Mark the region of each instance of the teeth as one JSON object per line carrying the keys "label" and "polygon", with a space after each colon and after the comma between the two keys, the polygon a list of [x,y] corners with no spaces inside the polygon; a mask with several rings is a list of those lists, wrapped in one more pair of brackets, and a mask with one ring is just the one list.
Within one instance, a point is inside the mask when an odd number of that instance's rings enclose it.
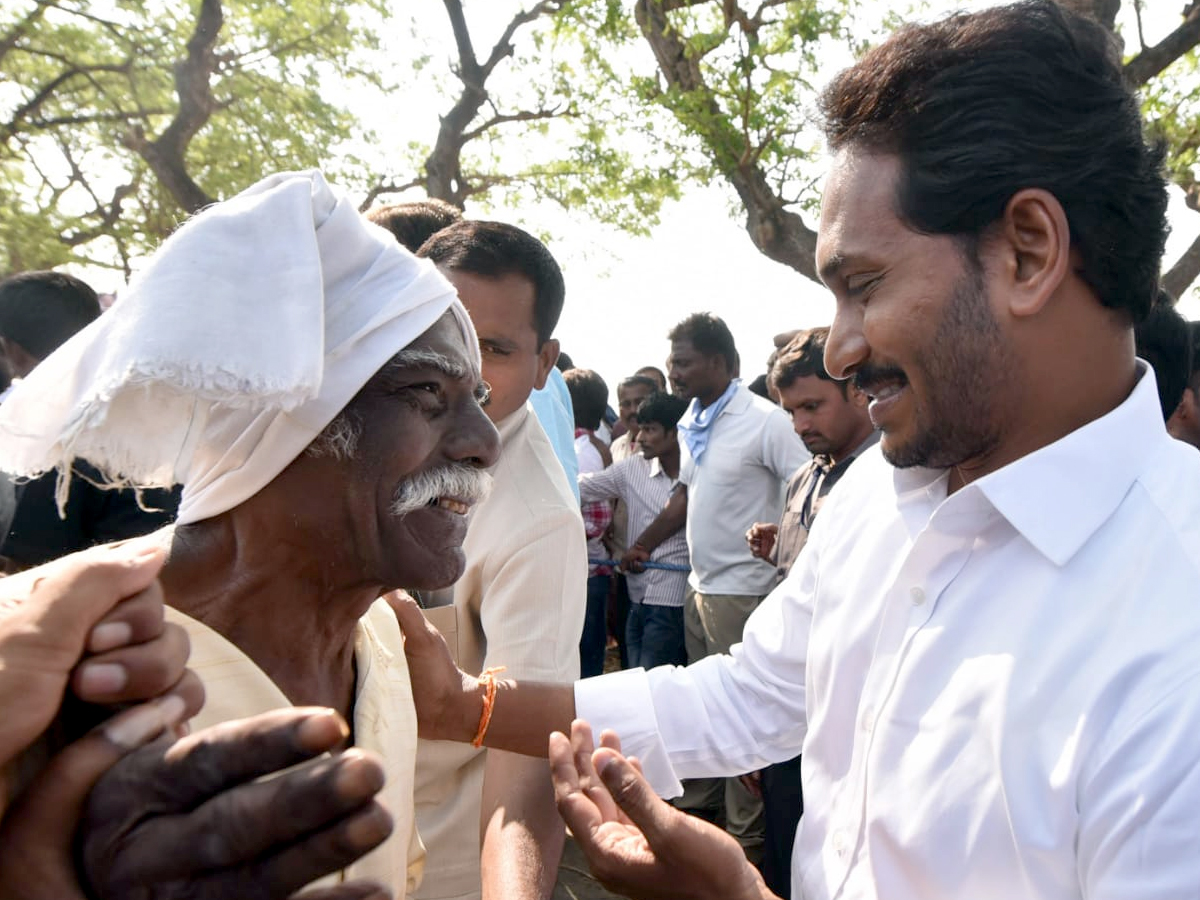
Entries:
{"label": "teeth", "polygon": [[460,515],[466,515],[469,511],[470,507],[466,504],[456,500],[449,498],[442,497],[432,501],[431,505],[437,506],[448,511],[456,513]]}

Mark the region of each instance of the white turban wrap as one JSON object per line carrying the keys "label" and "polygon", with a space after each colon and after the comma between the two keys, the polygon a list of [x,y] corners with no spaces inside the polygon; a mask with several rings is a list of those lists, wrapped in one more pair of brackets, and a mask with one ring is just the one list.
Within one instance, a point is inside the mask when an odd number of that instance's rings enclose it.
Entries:
{"label": "white turban wrap", "polygon": [[45,359],[0,406],[0,471],[32,477],[60,467],[59,502],[64,504],[71,460],[85,458],[119,485],[184,486],[178,522],[195,522],[229,510],[253,496],[294,460],[390,358],[452,309],[477,371],[479,348],[470,320],[451,286],[427,260],[417,260],[386,231],[366,221],[348,199],[333,192],[320,172],[270,176],[242,193],[195,215],[161,246],[114,307]]}

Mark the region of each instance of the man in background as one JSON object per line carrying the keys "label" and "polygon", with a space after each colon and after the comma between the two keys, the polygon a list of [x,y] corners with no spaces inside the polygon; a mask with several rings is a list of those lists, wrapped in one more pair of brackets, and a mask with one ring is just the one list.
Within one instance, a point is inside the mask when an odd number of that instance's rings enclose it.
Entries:
{"label": "man in background", "polygon": [[[782,517],[777,523],[756,523],[745,535],[753,556],[775,564],[777,583],[784,581],[807,539],[808,533],[825,498],[857,457],[880,440],[867,413],[867,396],[850,381],[834,381],[822,362],[830,329],[823,327],[796,334],[774,359],[768,378],[770,388],[779,398],[780,406],[790,415],[794,429],[814,457],[789,480]],[[803,807],[801,784],[801,756],[761,769],[759,785],[763,800],[765,827],[762,873],[767,886],[783,900],[791,898],[791,858],[795,835]]]}

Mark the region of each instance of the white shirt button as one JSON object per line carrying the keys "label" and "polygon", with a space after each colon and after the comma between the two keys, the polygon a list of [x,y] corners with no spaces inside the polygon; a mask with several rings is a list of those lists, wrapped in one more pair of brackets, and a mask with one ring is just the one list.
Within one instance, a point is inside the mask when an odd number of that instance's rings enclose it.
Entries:
{"label": "white shirt button", "polygon": [[924,590],[918,586],[912,586],[909,591],[911,600],[914,606],[920,606],[924,604],[926,597]]}
{"label": "white shirt button", "polygon": [[874,711],[872,707],[867,707],[863,713],[861,724],[864,731],[868,733],[872,731],[875,723]]}

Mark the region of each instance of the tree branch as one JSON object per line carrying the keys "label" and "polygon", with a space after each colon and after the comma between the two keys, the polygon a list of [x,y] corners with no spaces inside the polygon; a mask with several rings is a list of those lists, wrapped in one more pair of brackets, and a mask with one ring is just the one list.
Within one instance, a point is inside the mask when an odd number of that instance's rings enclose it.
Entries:
{"label": "tree branch", "polygon": [[179,102],[178,113],[156,140],[148,140],[139,125],[126,134],[124,144],[142,157],[158,179],[184,211],[192,213],[212,203],[213,199],[190,177],[186,165],[186,150],[191,140],[208,121],[216,107],[209,80],[218,65],[214,50],[224,19],[221,0],[201,0],[194,31],[187,44],[187,56],[175,64],[175,84]]}
{"label": "tree branch", "polygon": [[[707,147],[716,167],[737,193],[746,211],[746,229],[754,245],[766,256],[789,267],[811,279],[817,280],[814,262],[816,235],[798,215],[786,209],[784,201],[770,184],[746,139],[723,113],[703,77],[699,62],[667,20],[667,11],[695,4],[695,0],[638,0],[634,6],[636,22],[652,49],[660,71],[670,86],[699,100],[703,113],[695,117],[703,127],[692,127]],[[684,118],[678,110],[673,110],[678,118]]]}
{"label": "tree branch", "polygon": [[376,199],[385,194],[398,193],[421,186],[422,179],[416,178],[404,184],[381,181],[371,188],[358,208],[360,212],[368,211]]}
{"label": "tree branch", "polygon": [[544,15],[557,12],[562,4],[557,0],[541,0],[529,10],[518,12],[508,24],[501,36],[495,44],[487,60],[481,67],[481,73],[484,80],[488,77],[501,60],[511,55],[515,50],[512,39],[518,29]]}
{"label": "tree branch", "polygon": [[36,7],[27,14],[23,19],[16,23],[11,30],[0,38],[0,63],[2,63],[7,54],[14,49],[30,28],[34,24],[43,16],[46,8],[52,4],[47,0],[37,0]]}
{"label": "tree branch", "polygon": [[93,74],[99,72],[127,73],[132,65],[132,60],[121,64],[100,64],[85,66],[73,65],[42,86],[33,97],[16,109],[9,120],[0,129],[0,146],[5,146],[16,133],[22,122],[28,118],[51,99],[68,82],[77,77],[88,77]]}
{"label": "tree branch", "polygon": [[1185,10],[1183,22],[1172,32],[1152,47],[1143,50],[1124,65],[1124,73],[1126,80],[1135,87],[1140,87],[1158,75],[1174,62],[1200,43],[1200,2],[1192,2]]}
{"label": "tree branch", "polygon": [[1189,247],[1162,276],[1161,280],[1162,288],[1177,300],[1200,275],[1200,236],[1198,236]]}
{"label": "tree branch", "polygon": [[551,119],[569,115],[569,111],[564,111],[560,105],[550,109],[532,110],[509,114],[498,114],[487,120],[475,128],[463,133],[463,144],[473,140],[492,128],[501,124],[516,122],[522,122]]}

